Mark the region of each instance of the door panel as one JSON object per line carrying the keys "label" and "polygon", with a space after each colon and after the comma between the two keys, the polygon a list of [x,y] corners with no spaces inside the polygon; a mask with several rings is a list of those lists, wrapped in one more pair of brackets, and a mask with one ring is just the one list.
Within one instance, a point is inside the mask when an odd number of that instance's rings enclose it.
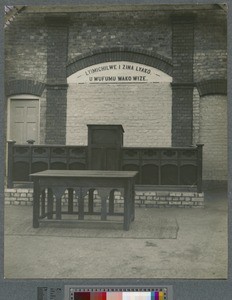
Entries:
{"label": "door panel", "polygon": [[24,107],[22,105],[18,104],[16,105],[15,103],[12,108],[13,108],[14,118],[15,116],[15,122],[19,123],[23,123],[24,121]]}
{"label": "door panel", "polygon": [[38,134],[39,112],[39,100],[26,100],[12,99],[10,103],[10,139],[15,140],[19,144],[24,144],[27,140],[32,139],[38,144]]}
{"label": "door panel", "polygon": [[26,142],[28,139],[37,140],[37,125],[34,121],[34,123],[29,122],[27,123],[26,124]]}

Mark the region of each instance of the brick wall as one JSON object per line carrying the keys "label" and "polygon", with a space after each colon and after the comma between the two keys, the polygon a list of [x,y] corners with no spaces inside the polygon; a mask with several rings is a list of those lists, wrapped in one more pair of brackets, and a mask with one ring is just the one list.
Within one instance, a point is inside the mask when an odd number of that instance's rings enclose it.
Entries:
{"label": "brick wall", "polygon": [[220,95],[209,95],[201,98],[200,101],[200,142],[204,143],[203,154],[203,180],[227,180],[227,97]]}
{"label": "brick wall", "polygon": [[[69,29],[66,46],[56,34],[56,42],[68,53],[62,55],[62,61],[53,54],[51,36],[45,20],[45,14],[30,14],[25,11],[19,14],[14,21],[5,30],[5,77],[7,83],[20,80],[24,82],[30,80],[43,84],[48,83],[54,85],[48,90],[43,92],[40,103],[40,143],[65,143],[65,132],[68,132],[66,142],[76,144],[86,144],[86,123],[102,123],[97,106],[93,105],[94,113],[90,119],[90,109],[85,116],[79,113],[90,108],[90,101],[94,102],[95,91],[97,96],[96,103],[102,98],[104,106],[105,122],[110,121],[123,124],[125,129],[125,144],[129,146],[141,144],[149,146],[163,145],[170,145],[171,131],[177,146],[183,144],[183,139],[178,141],[178,137],[184,138],[187,144],[201,142],[205,144],[204,151],[204,179],[226,179],[226,163],[224,158],[222,166],[218,166],[215,173],[211,164],[216,156],[219,165],[219,157],[223,151],[223,157],[227,157],[226,148],[226,113],[225,96],[205,96],[200,98],[196,89],[187,91],[188,86],[178,85],[173,90],[173,110],[174,114],[172,122],[170,116],[170,99],[171,91],[165,88],[158,90],[149,87],[147,91],[134,86],[129,89],[127,95],[125,90],[121,89],[118,93],[122,104],[130,108],[132,118],[128,120],[128,114],[116,110],[114,98],[117,94],[112,88],[110,97],[109,90],[103,91],[93,89],[93,93],[86,92],[84,86],[80,87],[76,91],[71,85],[68,91],[68,118],[66,123],[66,99],[65,80],[66,64],[81,54],[100,49],[119,46],[155,52],[173,60],[174,68],[174,83],[180,84],[194,82],[200,86],[201,81],[212,80],[225,80],[227,71],[226,52],[226,16],[223,10],[214,11],[194,12],[194,26],[186,19],[187,25],[177,23],[174,27],[170,16],[171,12],[148,11],[144,12],[84,13],[75,13],[70,15]],[[142,93],[149,96],[150,101],[146,110],[145,105],[141,105]],[[61,81],[52,83],[50,79],[59,74]],[[139,106],[144,113],[143,119],[136,111]],[[220,109],[223,116],[218,122],[213,121],[213,116],[220,118]],[[221,138],[213,138],[217,131]],[[193,61],[187,62],[193,53]],[[134,106],[138,94],[138,106]],[[194,51],[190,46],[193,42]],[[109,114],[109,107],[113,113]],[[49,135],[45,136],[49,128]],[[82,99],[79,104],[76,100]],[[67,131],[64,124],[68,126]]]}
{"label": "brick wall", "polygon": [[202,12],[198,14],[195,20],[194,41],[194,79],[196,83],[203,80],[226,78],[227,76],[227,36],[226,32],[227,28],[226,19],[226,13],[223,11],[215,13],[206,11],[208,12]]}
{"label": "brick wall", "polygon": [[[175,207],[180,208],[204,208],[204,193],[189,192],[167,191],[145,191],[140,190],[135,192],[135,208],[149,208],[151,207],[162,208],[166,207],[169,208]],[[33,205],[33,189],[26,189],[17,188],[13,189],[5,189],[5,205],[17,205],[29,206]],[[119,192],[115,192],[114,197],[115,209],[124,207],[124,201],[122,196]],[[101,204],[101,199],[99,196],[97,191],[94,191],[94,209],[95,211],[100,208]],[[67,190],[62,198],[61,202],[63,206],[67,206],[68,202],[68,195]],[[73,200],[74,206],[75,208],[78,204],[78,200],[76,195]],[[85,207],[88,208],[88,197],[86,194],[85,199]]]}
{"label": "brick wall", "polygon": [[5,75],[6,81],[25,79],[35,80],[42,82],[46,82],[47,64],[47,30],[44,23],[44,14],[27,14],[23,11],[15,19],[5,30]]}
{"label": "brick wall", "polygon": [[72,15],[69,33],[69,61],[79,55],[90,51],[90,50],[108,47],[121,46],[131,47],[144,49],[156,52],[165,56],[171,58],[172,54],[171,45],[171,36],[172,34],[170,25],[169,14],[162,12],[153,11],[149,12],[139,12],[132,12],[90,13],[84,13]]}
{"label": "brick wall", "polygon": [[178,86],[173,86],[172,97],[172,146],[177,147],[187,147],[192,145],[193,117],[193,90],[192,86],[188,87]]}
{"label": "brick wall", "polygon": [[192,144],[192,135],[193,113],[193,54],[194,50],[193,46],[194,42],[194,17],[192,14],[188,15],[182,15],[174,14],[172,17],[172,49],[173,71],[173,76],[172,113],[172,146],[188,146]]}
{"label": "brick wall", "polygon": [[199,143],[199,139],[200,123],[200,97],[197,88],[194,88],[193,93],[193,145],[197,145],[195,144]]}
{"label": "brick wall", "polygon": [[171,97],[172,93],[170,83],[123,84],[73,84],[69,84],[68,94],[67,119],[67,137],[66,144],[87,145],[87,124],[121,124],[124,128],[124,146],[171,146]]}
{"label": "brick wall", "polygon": [[65,138],[66,130],[66,119],[67,99],[66,101],[67,95],[67,90],[65,87],[64,89],[60,88],[50,88],[48,89],[47,90],[47,94],[46,117],[46,122],[45,143],[48,144],[65,144],[66,136]]}
{"label": "brick wall", "polygon": [[33,205],[33,189],[25,188],[24,189],[20,188],[13,188],[11,189],[5,189],[5,204],[9,205],[20,205],[24,206],[29,205],[27,206]]}
{"label": "brick wall", "polygon": [[210,185],[212,180],[216,185],[216,181],[227,181],[228,171],[228,162],[227,158],[228,154],[228,148],[227,134],[228,130],[227,125],[227,104],[228,100],[226,95],[214,94],[210,96],[210,91],[215,89],[215,82],[214,88],[208,89],[207,94],[200,97],[196,87],[194,88],[193,101],[193,144],[201,143],[204,144],[203,151],[203,178],[206,187],[208,180]]}
{"label": "brick wall", "polygon": [[40,98],[40,125],[39,123],[40,129],[39,134],[40,144],[45,144],[46,132],[46,117],[47,99],[46,95],[47,91],[45,90],[44,90]]}
{"label": "brick wall", "polygon": [[[156,52],[172,59],[172,30],[169,12],[154,12],[131,12],[109,13],[77,13],[73,14],[70,22],[69,29],[68,61],[80,55],[94,49],[116,46],[125,46],[139,48]],[[47,44],[48,34],[46,25],[44,20],[45,14],[30,14],[22,11],[17,17],[5,30],[5,72],[7,81],[27,78],[42,82],[46,82],[47,72],[46,68],[47,64]],[[198,12],[194,22],[194,78],[196,82],[203,80],[215,78],[226,78],[226,60],[227,56],[226,45],[227,41],[226,32],[226,21],[225,12]]]}
{"label": "brick wall", "polygon": [[[169,13],[153,11],[151,12],[135,12],[93,13],[75,13],[71,15],[69,24],[68,51],[68,60],[71,60],[77,56],[93,50],[109,47],[119,46],[139,48],[160,54],[171,59],[172,55],[171,38],[172,34],[169,17]],[[42,82],[46,82],[47,76],[47,53],[48,29],[45,21],[46,15],[42,13],[40,14],[28,13],[25,11],[20,13],[10,25],[5,30],[5,68],[6,81],[25,79],[30,79]]]}
{"label": "brick wall", "polygon": [[221,11],[216,14],[211,12],[200,12],[195,19],[194,40],[194,81],[196,82],[199,93],[195,90],[194,93],[194,104],[193,108],[194,114],[194,140],[204,144],[203,151],[203,181],[220,181],[227,180],[227,98],[224,94],[226,93],[227,61],[227,48],[226,21],[225,12]]}
{"label": "brick wall", "polygon": [[68,18],[64,17],[56,17],[50,16],[45,18],[48,33],[47,46],[47,97],[46,120],[46,135],[45,142],[48,144],[65,144],[66,136],[65,138],[66,130],[66,119],[67,97],[67,81],[66,74],[68,33]]}

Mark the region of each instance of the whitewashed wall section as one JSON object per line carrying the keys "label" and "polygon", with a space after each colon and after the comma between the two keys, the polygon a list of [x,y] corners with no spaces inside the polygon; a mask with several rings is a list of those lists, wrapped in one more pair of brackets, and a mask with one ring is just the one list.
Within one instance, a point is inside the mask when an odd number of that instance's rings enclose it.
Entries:
{"label": "whitewashed wall section", "polygon": [[200,98],[200,137],[199,142],[204,144],[203,153],[203,180],[227,180],[228,165],[227,154],[228,143],[227,140],[227,97],[224,95],[208,95]]}
{"label": "whitewashed wall section", "polygon": [[172,78],[160,70],[144,65],[123,61],[121,62],[112,62],[104,63],[92,66],[77,72],[68,77],[67,112],[67,126],[66,143],[76,145],[87,145],[87,124],[121,124],[124,128],[124,146],[171,146],[172,93],[171,84]]}

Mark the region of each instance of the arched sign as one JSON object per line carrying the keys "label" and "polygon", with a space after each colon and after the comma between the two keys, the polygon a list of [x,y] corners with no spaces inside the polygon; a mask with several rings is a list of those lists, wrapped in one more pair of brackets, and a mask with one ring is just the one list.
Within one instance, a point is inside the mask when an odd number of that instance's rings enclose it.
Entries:
{"label": "arched sign", "polygon": [[141,64],[137,63],[122,61],[116,61],[114,62],[108,62],[94,65],[81,70],[75,73],[68,77],[68,83],[85,84],[95,84],[104,83],[109,84],[118,83],[151,83],[168,82],[172,82],[172,77],[161,71],[155,68]]}

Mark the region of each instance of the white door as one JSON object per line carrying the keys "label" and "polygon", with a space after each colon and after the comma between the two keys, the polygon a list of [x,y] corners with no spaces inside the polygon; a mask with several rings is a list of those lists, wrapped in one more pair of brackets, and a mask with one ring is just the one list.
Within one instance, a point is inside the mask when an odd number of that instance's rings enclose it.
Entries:
{"label": "white door", "polygon": [[28,100],[11,99],[10,106],[10,139],[15,140],[17,144],[25,144],[27,140],[35,140],[35,143],[38,143],[39,115],[39,101],[34,99]]}

